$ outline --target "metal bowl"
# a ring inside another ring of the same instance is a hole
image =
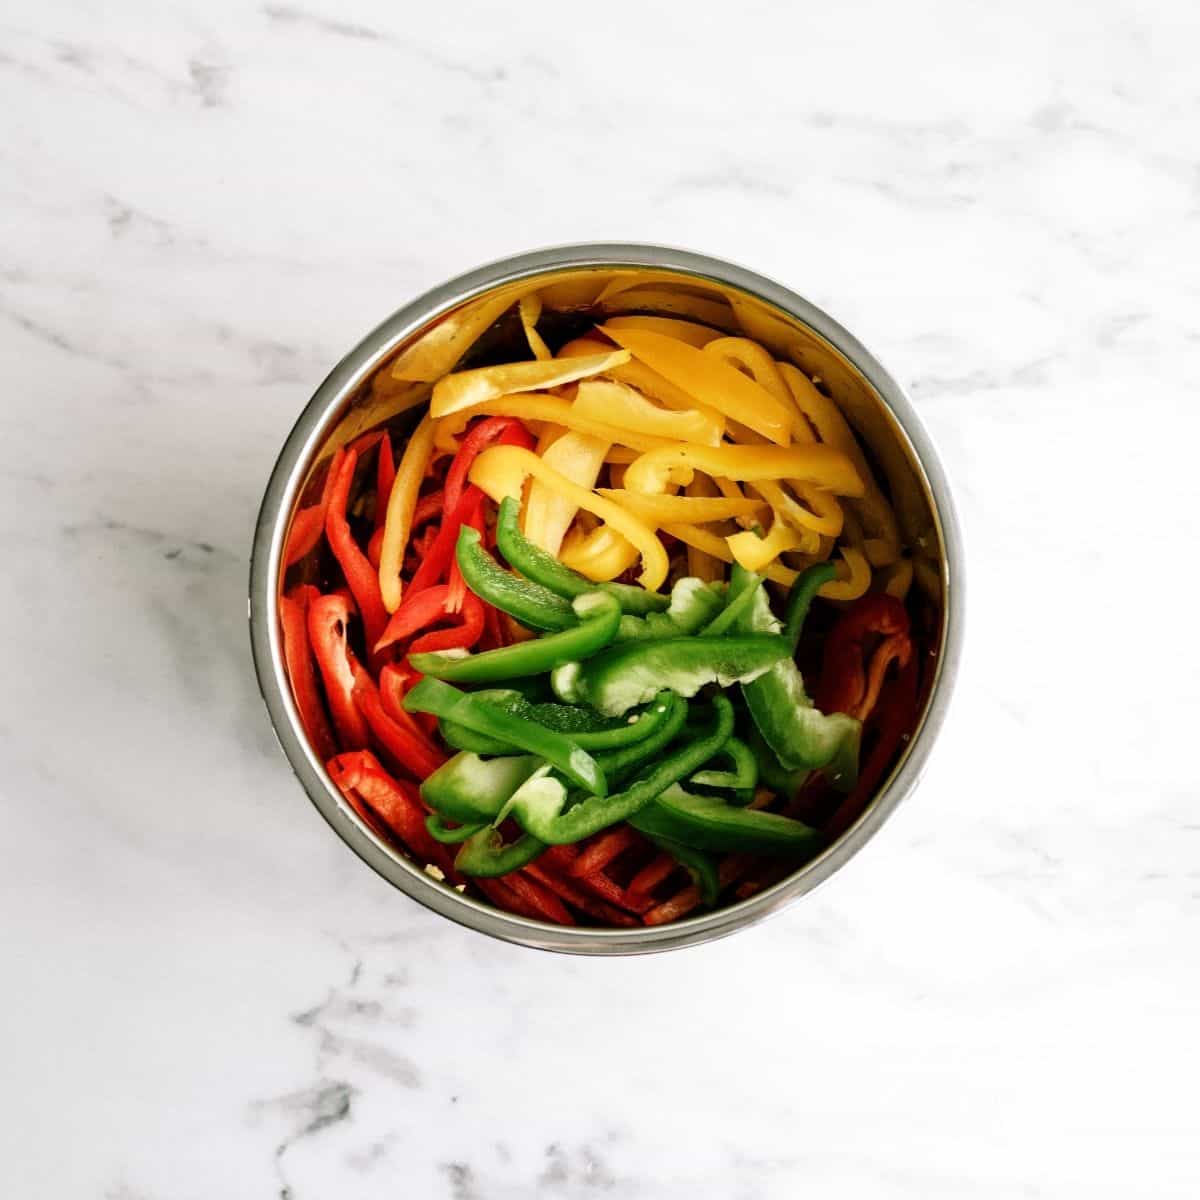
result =
[[[960,653],[963,619],[963,552],[948,485],[931,442],[903,389],[860,342],[816,306],[786,288],[739,266],[695,253],[647,245],[596,244],[563,247],[528,253],[477,269],[431,291],[390,316],[341,360],[311,398],[283,447],[265,492],[255,531],[250,578],[251,641],[259,684],[280,744],[301,783],[320,813],[357,855],[400,890],[441,915],[492,936],[539,949],[586,954],[633,954],[673,949],[725,936],[778,912],[831,876],[861,849],[918,781],[949,704]],[[415,420],[433,380],[456,364],[468,344],[471,357],[487,358],[513,336],[513,316],[500,317],[518,297],[535,289],[544,298],[546,322],[582,328],[600,310],[692,316],[758,340],[824,382],[880,468],[910,546],[917,545],[927,589],[939,594],[933,649],[936,659],[918,725],[896,764],[858,820],[826,850],[771,888],[738,903],[660,927],[636,929],[563,928],[508,914],[440,884],[364,824],[329,779],[302,731],[284,668],[278,612],[283,550],[293,513],[315,486],[333,450],[384,420]],[[392,377],[398,362],[405,380]]]

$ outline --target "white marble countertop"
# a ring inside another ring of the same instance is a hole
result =
[[[15,0],[0,34],[0,306],[4,687],[0,691],[2,1016],[0,1195],[125,1200],[593,1197],[1194,1197],[1199,1193],[1200,898],[1195,601],[1200,281],[1200,30],[1190,3],[821,5],[363,5],[55,4]],[[247,556],[255,510],[277,449],[314,385],[360,334],[417,292],[474,264],[539,244],[608,238],[690,245],[775,275],[839,316],[908,384],[956,482],[972,567],[967,659],[953,712],[925,783],[871,846],[824,889],[766,926],[705,948],[642,960],[568,960],[495,944],[426,913],[373,875],[332,836],[289,775],[256,692],[245,629]]]

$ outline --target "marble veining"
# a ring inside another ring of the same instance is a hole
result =
[[[1200,18],[1183,0],[1021,0],[1005,5],[693,5],[400,5],[15,3],[0,17],[0,362],[0,539],[6,666],[0,699],[3,1094],[0,1194],[24,1199],[181,1200],[414,1196],[445,1200],[898,1198],[1195,1197],[1200,1187],[1195,1081],[1200,1071],[1200,817],[1193,746],[1200,710],[1190,549],[1199,540],[1200,180]],[[474,264],[537,245],[608,238],[690,245],[780,277],[851,327],[909,388],[956,484],[971,565],[968,646],[954,709],[922,786],[868,850],[817,894],[762,928],[680,955],[627,961],[561,959],[494,944],[419,910],[368,871],[326,829],[289,775],[256,692],[245,629],[247,556],[256,508],[277,450],[309,393],[361,334],[420,291]]]

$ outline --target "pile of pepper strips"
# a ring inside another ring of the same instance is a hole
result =
[[[370,433],[336,452],[317,503],[296,513],[287,548],[288,565],[307,557],[324,537],[344,584],[325,590],[299,583],[280,598],[285,659],[302,723],[332,778],[364,821],[458,891],[470,886],[500,908],[553,923],[662,924],[725,896],[744,897],[784,876],[848,826],[869,798],[916,718],[917,674],[907,613],[898,599],[871,593],[844,610],[824,640],[821,678],[810,701],[794,657],[810,601],[834,569],[824,562],[800,574],[777,620],[761,578],[735,565],[727,584],[678,578],[669,598],[626,583],[596,584],[573,572],[521,536],[514,500],[496,507],[467,479],[473,461],[491,443],[531,447],[533,438],[515,417],[485,417],[470,427],[453,459],[432,457],[413,518],[403,602],[389,618],[379,593],[378,560],[385,510],[395,473],[390,434]],[[370,483],[359,467],[374,452],[374,504]]]

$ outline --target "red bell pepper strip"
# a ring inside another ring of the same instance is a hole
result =
[[[445,509],[443,489],[438,489],[419,497],[415,508],[411,528],[415,529],[440,515]]]
[[[439,530],[425,553],[405,591],[406,596],[413,597],[425,589],[445,579],[454,558],[456,545],[460,528],[474,510],[474,506],[482,501],[482,493],[473,485],[469,485],[455,509],[448,510]]]
[[[502,878],[473,877],[470,881],[471,885],[476,888],[496,907],[514,914],[540,920],[538,913],[521,899]]]
[[[534,441],[519,419],[511,417],[486,417],[473,425],[464,437],[447,473],[445,485],[446,511],[452,512],[460,502],[470,469],[479,453],[493,442],[499,440],[501,444],[522,445],[527,449],[533,449]]]
[[[825,825],[825,831],[830,838],[838,837],[851,825],[874,794],[884,774],[891,765],[904,739],[911,735],[917,721],[918,673],[917,655],[911,655],[898,674],[884,689],[872,723],[875,730],[874,744],[863,765],[854,789],[847,795]]]
[[[336,753],[336,745],[318,687],[307,627],[307,612],[310,601],[320,593],[311,585],[301,585],[279,599],[285,664],[302,725],[318,757],[324,762]]]
[[[409,649],[410,654],[457,649],[470,649],[479,641],[484,629],[484,604],[474,593],[466,592],[463,601],[462,622],[449,628],[425,634],[413,641]]]
[[[578,883],[609,903],[633,913],[643,913],[654,906],[656,902],[653,898],[642,894],[633,894],[613,881],[603,872],[596,872],[589,875],[577,877]]]
[[[368,560],[375,569],[378,569],[381,552],[384,531],[382,527],[376,529],[369,540],[366,553]]]
[[[446,604],[448,612],[457,613],[461,610],[464,598],[468,591],[457,560],[457,552],[451,556],[449,567],[449,588]],[[482,512],[483,495],[479,492],[469,504],[460,524],[460,528],[469,526],[479,532],[482,538],[484,522]]]
[[[842,712],[853,715],[866,699],[868,684],[864,663],[865,641],[872,633],[888,637],[909,632],[909,620],[907,612],[900,601],[887,593],[874,593],[862,597],[844,611],[825,640],[821,677],[813,695],[816,706],[825,713]]]
[[[574,877],[588,876],[604,870],[616,858],[640,842],[639,834],[631,826],[623,824],[598,835],[584,848],[571,866],[570,873]]]
[[[634,876],[629,885],[628,890],[632,895],[648,895],[665,881],[679,865],[673,857],[665,852],[660,852]]]
[[[337,756],[326,765],[329,774],[344,795],[350,790],[356,793],[375,815],[421,864],[431,863],[437,866],[449,877],[457,881],[459,877],[445,848],[428,834],[425,824],[427,811],[420,802],[416,790],[391,777],[369,750]]]
[[[538,919],[561,925],[574,926],[576,922],[559,898],[550,890],[535,879],[520,872],[514,872],[501,878],[521,900],[533,911]]]
[[[420,783],[446,762],[446,756],[419,731],[395,720],[386,712],[376,686],[364,672],[357,678],[353,691],[353,698],[376,740],[399,765]]]
[[[368,646],[374,646],[388,623],[388,615],[381,598],[378,573],[354,540],[346,515],[349,496],[358,459],[357,453],[351,448],[342,460],[332,490],[326,515],[326,536],[353,595],[363,620]]]
[[[374,526],[376,531],[381,530],[385,522],[388,502],[395,477],[395,465],[390,434],[385,432],[379,447],[376,470],[376,495],[374,517]]]
[[[318,595],[311,599],[308,608],[308,635],[322,679],[339,744],[346,751],[364,750],[369,744],[369,729],[354,700],[353,694],[356,677],[365,673],[354,657],[347,640],[347,628],[352,608],[344,595]]]
[[[500,613],[493,605],[484,604],[484,618],[485,626],[481,641],[482,649],[495,649],[502,648],[510,644],[507,629]]]
[[[375,644],[376,652],[408,637],[446,617],[445,606],[448,584],[435,584],[415,594],[407,588],[401,605],[391,617],[382,635]]]
[[[638,923],[637,918],[590,894],[575,881],[570,880],[542,865],[541,861],[537,861],[524,868],[524,873],[531,876],[579,911],[607,924],[622,926],[633,926]]]
[[[345,454],[344,449],[340,448],[335,453],[328,468],[318,503],[300,510],[295,514],[289,534],[285,554],[285,566],[289,566],[304,557],[313,550],[319,541],[325,526],[325,519],[334,480]]]
[[[379,688],[385,712],[395,720],[408,723],[428,738],[432,738],[437,729],[438,719],[433,713],[409,713],[403,706],[404,695],[424,677],[406,662],[387,664],[380,673]]]

